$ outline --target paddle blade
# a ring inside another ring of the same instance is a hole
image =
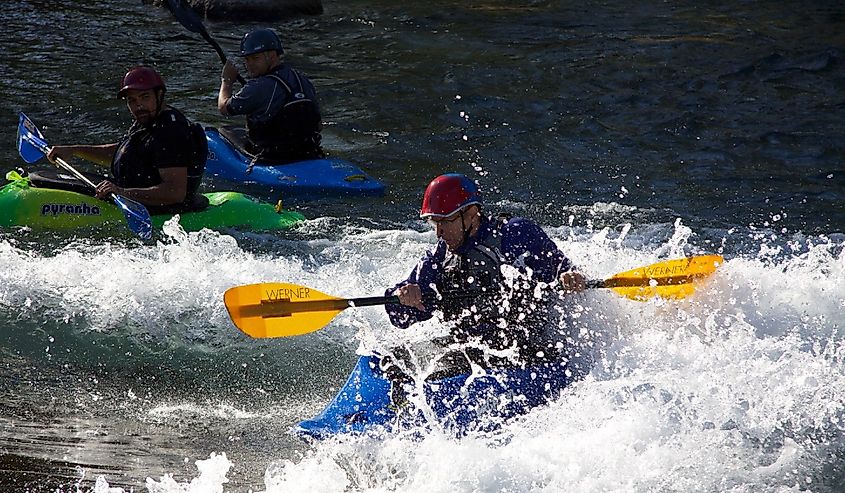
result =
[[[326,325],[339,313],[349,306],[348,301],[325,294],[308,287],[284,283],[263,283],[233,287],[227,290],[224,295],[224,301],[233,323],[244,333],[254,338],[264,338],[285,337],[306,334],[320,329]]]
[[[180,24],[190,31],[196,33],[203,34],[206,30],[198,14],[188,4],[187,6],[183,0],[165,0],[164,2],[167,7],[173,14]]]
[[[119,195],[111,195],[114,201],[124,215],[130,230],[144,240],[149,240],[152,236],[152,223],[150,214],[146,207],[140,203]]]
[[[37,127],[22,111],[19,115],[19,123],[17,137],[17,145],[19,153],[26,163],[35,163],[44,157],[48,147],[40,131]]]
[[[619,273],[604,281],[603,286],[611,289],[617,293],[628,298],[641,301],[649,299],[656,296],[669,299],[682,299],[692,294],[695,290],[694,281],[712,274],[724,260],[720,255],[704,255],[661,262]]]
[[[19,153],[27,163],[33,163],[44,157],[50,147],[37,127],[25,114],[20,112],[17,141]],[[125,217],[130,230],[144,240],[149,240],[152,236],[152,222],[149,212],[143,204],[118,195],[112,195],[113,200]],[[64,160],[58,158],[57,163],[72,173],[79,179],[95,189],[95,185]]]

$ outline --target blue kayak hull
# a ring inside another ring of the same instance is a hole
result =
[[[494,370],[483,376],[460,375],[426,383],[424,389],[426,401],[439,425],[457,437],[475,431],[493,431],[510,418],[520,415],[555,398],[576,377],[562,364],[552,364],[541,368]],[[322,413],[312,419],[301,421],[293,430],[299,434],[320,439],[343,433],[385,432],[390,433],[414,427],[428,427],[423,413],[396,413],[390,399],[390,383],[380,372],[377,358],[373,356],[360,357],[344,386]]]
[[[206,131],[208,146],[208,157],[206,165],[206,174],[238,183],[247,183],[263,185],[286,196],[306,199],[347,195],[362,196],[382,196],[385,192],[385,186],[348,161],[335,158],[308,160],[279,165],[268,166],[257,164],[249,171],[251,158],[239,151],[223,138],[216,129],[209,127]]]

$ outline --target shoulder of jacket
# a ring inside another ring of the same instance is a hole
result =
[[[187,132],[191,130],[192,124],[182,113],[174,108],[169,108],[162,111],[153,128],[157,128],[167,132],[176,132],[183,131]]]
[[[523,217],[518,216],[514,217],[509,217],[502,222],[499,229],[503,235],[523,234],[540,229],[536,223],[530,219]]]
[[[159,120],[163,122],[186,122],[188,121],[182,112],[171,106],[166,107],[168,108],[163,108],[159,116]]]

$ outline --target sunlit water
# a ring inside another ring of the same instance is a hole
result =
[[[96,235],[77,238],[19,229],[0,232],[0,489],[11,491],[184,492],[247,491],[560,491],[833,492],[845,489],[845,348],[841,334],[845,311],[845,218],[843,212],[843,8],[835,1],[798,9],[793,5],[654,5],[485,2],[461,7],[448,2],[409,6],[393,2],[327,2],[325,15],[279,23],[291,59],[313,77],[324,105],[326,148],[359,164],[390,187],[386,198],[291,204],[310,219],[296,230],[268,235],[229,231],[186,233],[171,222],[152,244]],[[414,219],[423,186],[437,173],[459,170],[480,181],[491,208],[534,218],[587,275],[595,279],[671,257],[720,252],[727,261],[686,300],[637,302],[600,290],[566,300],[570,326],[592,340],[596,364],[586,379],[569,387],[557,400],[510,423],[499,432],[457,439],[441,431],[375,437],[338,437],[314,444],[289,433],[290,426],[319,412],[342,385],[358,354],[421,341],[440,328],[433,322],[406,332],[394,331],[380,307],[348,309],[322,330],[297,338],[252,341],[229,322],[221,295],[230,286],[269,281],[296,282],[342,298],[375,295],[402,278],[436,239],[431,231]],[[2,8],[10,26],[0,38],[0,69],[8,111],[0,116],[6,137],[0,153],[9,168],[22,165],[12,144],[17,110],[27,111],[53,143],[115,139],[128,123],[125,110],[111,95],[125,67],[138,61],[158,64],[168,80],[173,103],[207,125],[224,123],[213,108],[220,63],[206,45],[159,10],[132,2],[66,2],[14,1]],[[248,25],[217,23],[209,29],[231,51]]]
[[[259,341],[245,339],[227,320],[221,292],[233,285],[282,279],[346,297],[374,294],[400,276],[435,239],[430,232],[359,229],[326,239],[303,240],[264,254],[241,249],[231,236],[214,233],[185,234],[176,229],[156,246],[71,244],[49,253],[31,253],[4,239],[0,250],[5,326],[12,328],[4,337],[5,441],[14,441],[17,452],[78,465],[89,480],[100,474],[110,485],[134,484],[147,474],[149,491],[183,491],[188,482],[205,485],[189,491],[242,490],[246,486],[273,491],[308,488],[319,490],[557,491],[571,489],[586,491],[781,491],[796,484],[814,491],[832,491],[841,483],[843,404],[845,392],[841,322],[845,296],[845,237],[780,244],[763,240],[761,252],[733,257],[688,300],[635,302],[608,292],[589,292],[571,304],[575,324],[602,334],[598,363],[585,381],[575,384],[555,402],[513,422],[499,433],[459,440],[435,431],[420,437],[340,438],[309,445],[287,432],[291,425],[320,411],[351,367],[355,354],[401,342],[405,335],[389,332],[385,314],[378,308],[349,309],[319,333],[292,339]],[[687,242],[694,232],[681,224],[632,227],[623,234],[576,225],[547,230],[591,278],[698,251]],[[304,226],[303,236],[324,229],[320,220]]]

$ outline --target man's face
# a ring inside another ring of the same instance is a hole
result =
[[[454,252],[464,243],[465,232],[472,231],[474,222],[471,218],[477,216],[477,214],[473,215],[472,213],[478,211],[474,206],[444,218],[432,218],[428,220],[435,228],[437,239],[442,239],[446,244],[449,251]]]
[[[135,119],[142,125],[149,125],[155,118],[158,105],[156,91],[155,89],[139,90],[130,89],[126,91],[125,98],[127,106]]]
[[[265,74],[274,67],[270,64],[273,62],[272,57],[273,52],[269,51],[265,51],[245,56],[244,59],[245,65],[250,77],[257,77]]]

